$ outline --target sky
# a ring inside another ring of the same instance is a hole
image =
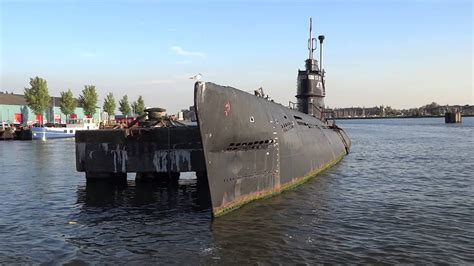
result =
[[[201,72],[204,80],[249,91],[262,87],[275,101],[286,105],[290,101],[295,101],[297,70],[304,68],[304,61],[308,56],[307,46],[309,17],[313,18],[314,35],[325,34],[323,65],[326,72],[326,104],[330,107],[373,106],[382,105],[400,108],[418,107],[433,102],[441,104],[474,104],[473,87],[473,2],[460,0],[414,1],[403,0],[381,1],[370,0],[352,1],[179,1],[124,0],[116,1],[50,1],[0,0],[0,90],[19,93],[29,86],[29,78],[38,76],[47,80],[50,94],[56,96],[69,87],[77,97],[85,85],[96,85],[100,98],[100,104],[107,93],[112,92],[117,100],[126,94],[132,101],[142,95],[147,106],[161,106],[174,113],[193,104],[193,81],[189,77]]]

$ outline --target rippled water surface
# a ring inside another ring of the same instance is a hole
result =
[[[0,263],[92,262],[127,263],[149,262],[168,263],[232,264],[262,262],[293,263],[425,263],[429,262],[474,263],[474,118],[464,118],[462,125],[446,125],[441,118],[424,119],[348,120],[339,122],[353,140],[352,152],[337,165],[302,186],[272,198],[253,203],[223,217],[212,220],[208,201],[196,187],[195,179],[187,177],[176,187],[163,184],[137,184],[130,174],[128,184],[87,184],[83,174],[75,171],[74,140],[30,141],[0,141]]]

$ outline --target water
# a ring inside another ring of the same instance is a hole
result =
[[[304,185],[275,197],[245,206],[237,211],[212,221],[208,201],[199,198],[194,179],[182,180],[177,188],[160,185],[140,185],[130,176],[127,186],[115,185],[109,186],[86,184],[83,173],[75,173],[74,141],[70,140],[0,142],[0,263],[66,263],[70,262],[151,263],[233,264],[263,262],[312,264],[316,262],[341,263],[474,263],[474,164],[474,118],[464,118],[462,125],[446,125],[442,119],[347,120],[338,122],[347,131],[353,142],[351,153],[337,165]]]

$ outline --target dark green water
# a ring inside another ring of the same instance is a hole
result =
[[[353,120],[340,121],[339,125],[346,129],[353,142],[351,153],[337,165],[304,185],[275,197],[253,203],[212,222],[208,202],[199,198],[194,179],[181,180],[179,187],[135,183],[131,175],[127,186],[109,186],[86,184],[84,175],[75,171],[74,140],[60,140],[24,142],[10,141],[0,143],[0,263],[57,263],[78,262],[103,263],[247,264],[256,262],[289,264],[298,263],[437,263],[466,264],[474,261],[474,118],[464,118],[462,125],[446,125],[441,118],[423,119]]]

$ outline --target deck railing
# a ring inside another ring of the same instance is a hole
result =
[[[334,120],[334,113],[332,110],[328,109],[324,109],[317,106],[312,103],[309,103],[309,107],[308,114],[320,119],[324,121],[330,120]],[[298,109],[299,103],[294,103],[296,102],[289,101],[289,103],[288,107],[291,109]]]

